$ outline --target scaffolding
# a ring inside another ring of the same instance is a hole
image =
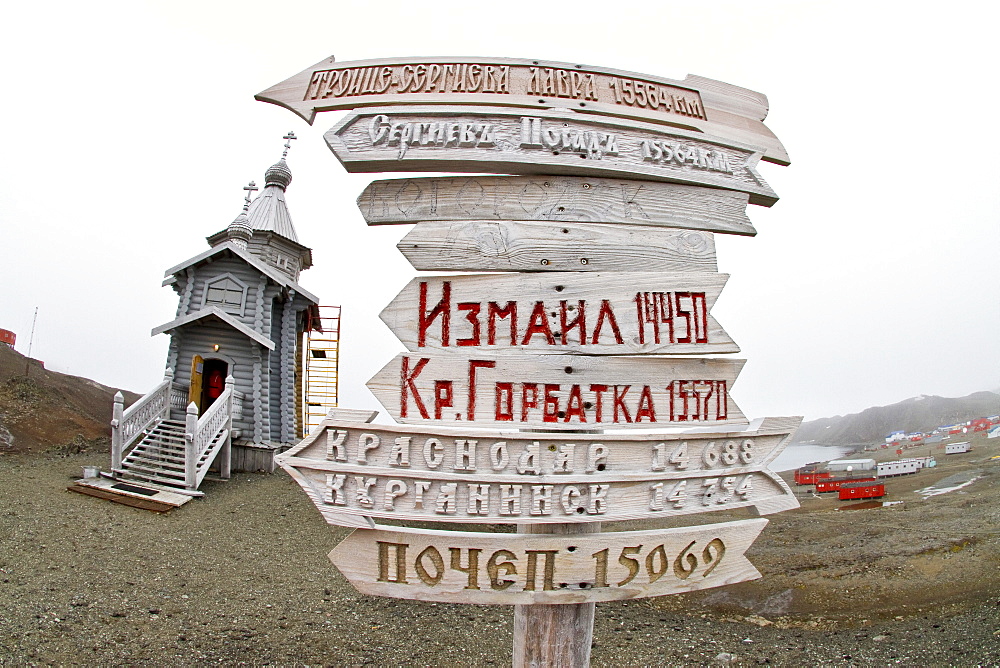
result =
[[[317,306],[315,311],[309,310],[309,320],[303,335],[305,339],[303,349],[304,359],[302,421],[304,435],[309,435],[319,424],[330,409],[337,407],[338,397],[338,373],[341,306]]]

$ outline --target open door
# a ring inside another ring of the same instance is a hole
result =
[[[202,407],[204,364],[204,359],[199,355],[195,355],[192,359],[190,382],[187,404],[188,406],[193,401],[199,409],[199,415]]]
[[[208,359],[204,361],[203,367],[201,400],[199,404],[200,413],[206,411],[225,390],[225,381],[228,374],[228,365],[225,361],[218,359]]]

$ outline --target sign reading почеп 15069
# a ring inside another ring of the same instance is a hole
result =
[[[594,66],[504,58],[452,58],[444,60],[417,57],[336,63],[331,57],[254,96],[259,100],[284,106],[312,123],[316,112],[372,106],[410,104],[459,104],[515,106],[540,109],[566,108],[585,113],[636,118],[681,127],[762,147],[765,159],[782,165],[790,161],[784,147],[763,123],[769,106],[765,95],[722,82],[691,75],[681,81]]]

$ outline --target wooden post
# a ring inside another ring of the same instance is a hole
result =
[[[124,408],[124,397],[120,391],[114,394],[113,417],[111,422],[112,452],[112,471],[115,475],[121,468],[123,451],[122,424]]]
[[[543,604],[514,606],[513,668],[525,668],[541,666],[589,667],[596,603],[590,603],[554,605]],[[518,524],[519,533],[575,534],[600,532],[601,523],[579,524]]]
[[[233,422],[232,417],[235,398],[235,378],[230,374],[225,381],[226,386],[227,402],[226,410],[227,414],[226,431],[226,439],[219,456],[219,473],[221,478],[225,479],[229,479],[231,474],[231,459],[232,437]]]
[[[186,412],[185,441],[185,484],[188,489],[193,490],[197,488],[197,454],[195,451],[195,447],[198,430],[198,406],[192,401],[188,406]]]

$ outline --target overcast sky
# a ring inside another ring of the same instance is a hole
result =
[[[343,112],[323,112],[312,127],[285,109],[253,100],[253,95],[332,54],[340,61],[399,56],[494,56],[576,62],[680,79],[691,72],[766,93],[772,110],[765,122],[792,155],[789,168],[761,162],[760,171],[782,198],[773,208],[748,207],[757,238],[717,236],[719,268],[732,276],[713,312],[749,360],[732,393],[748,417],[800,414],[812,418],[848,413],[922,394],[954,396],[1000,387],[1000,190],[995,162],[999,151],[996,31],[1000,10],[987,3],[948,2],[929,12],[912,3],[794,2],[348,2],[98,2],[17,3],[6,9],[0,35],[3,147],[0,163],[0,328],[16,331],[18,351],[27,352],[34,309],[39,308],[32,354],[54,369],[144,394],[161,378],[169,338],[148,333],[174,317],[177,296],[161,284],[164,270],[207,248],[204,237],[226,227],[241,210],[244,186],[278,159],[288,129],[299,135],[287,159],[295,177],[286,195],[300,241],[313,249],[315,265],[300,281],[326,304],[343,305],[341,406],[378,408],[363,383],[402,347],[376,316],[415,272],[393,246],[409,226],[366,227],[354,201],[369,180],[396,175],[346,175],[321,138]]]

